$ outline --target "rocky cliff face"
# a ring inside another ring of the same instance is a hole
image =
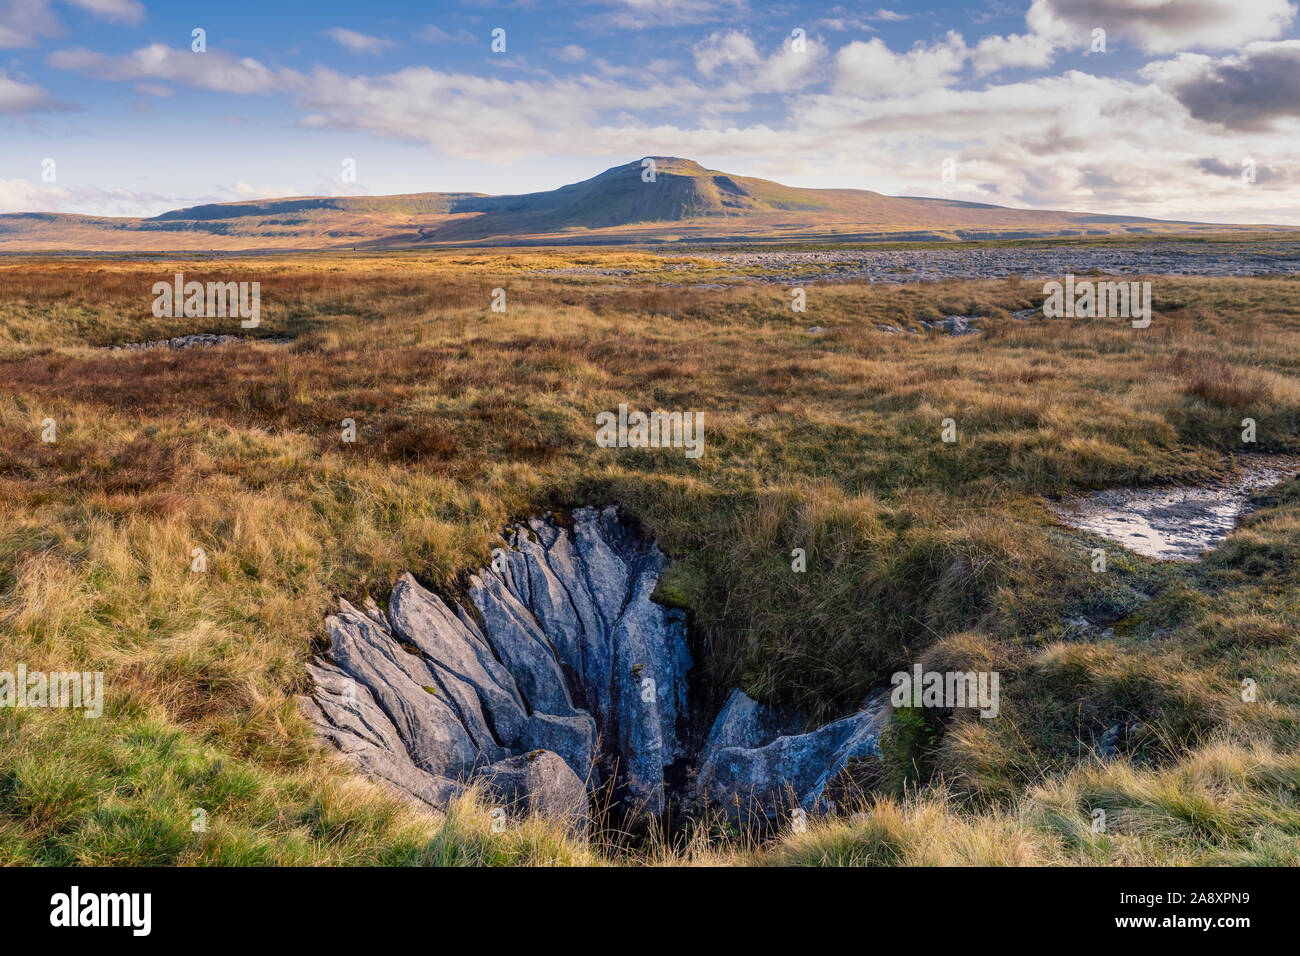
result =
[[[659,814],[667,805],[669,767],[698,764],[698,797],[738,814],[771,817],[796,803],[810,810],[826,809],[826,785],[850,760],[877,757],[882,708],[867,709],[809,734],[794,734],[794,718],[763,708],[736,690],[719,715],[702,753],[692,753],[687,674],[691,667],[684,614],[649,600],[667,559],[610,508],[576,510],[570,527],[545,517],[515,527],[489,568],[469,580],[468,598],[474,610],[449,605],[405,574],[390,595],[387,615],[372,603],[362,611],[343,601],[339,613],[328,618],[330,656],[308,666],[316,687],[302,706],[321,734],[364,772],[431,806],[442,807],[467,782],[477,782],[513,812],[537,812],[585,832],[588,822],[587,793],[607,785],[625,812]]]

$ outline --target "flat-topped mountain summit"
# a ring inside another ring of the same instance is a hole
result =
[[[708,169],[693,160],[671,157],[649,157],[611,168],[587,180],[542,192],[499,196],[462,192],[435,192],[373,197],[299,197],[201,205],[174,210],[149,218],[119,218],[50,213],[0,214],[0,251],[167,251],[279,249],[399,248],[412,246],[535,245],[732,241],[838,241],[1004,239],[1242,230],[1257,227],[1210,225],[1088,213],[1019,209],[939,198],[893,197],[863,189],[807,189]]]

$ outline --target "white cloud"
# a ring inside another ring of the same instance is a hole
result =
[[[729,31],[725,33],[714,33],[699,43],[694,50],[696,69],[706,76],[711,76],[720,68],[726,66],[754,66],[762,61],[755,44],[750,37],[738,31]]]
[[[87,215],[120,216],[134,217],[156,215],[173,208],[191,203],[184,199],[122,189],[104,189],[92,186],[68,187],[53,184],[37,183],[22,179],[0,179],[0,213],[33,212],[77,213]]]
[[[145,18],[145,6],[137,0],[68,0],[68,2],[102,19],[134,25],[143,22]]]
[[[24,179],[0,179],[0,213],[45,212],[120,217],[147,218],[172,210],[203,204],[286,197],[319,196],[369,195],[371,191],[362,185],[318,178],[290,184],[238,182],[214,185],[203,195],[170,195],[119,188],[106,189],[91,185],[66,186],[58,183],[47,184]]]
[[[56,104],[42,88],[10,79],[6,71],[0,68],[0,114],[28,112],[45,109],[55,108]]]
[[[412,34],[419,41],[438,44],[451,42],[472,44],[477,42],[477,38],[469,31],[461,28],[454,35],[433,24],[429,24]]]
[[[1089,46],[1093,29],[1100,28],[1106,31],[1108,44],[1130,43],[1150,53],[1171,53],[1195,48],[1216,49],[1236,48],[1254,40],[1275,38],[1281,34],[1296,16],[1297,8],[1290,0],[1033,0],[1025,19],[1032,32],[1050,38],[1061,46],[1080,50]]]
[[[612,0],[609,11],[586,18],[582,23],[589,28],[614,31],[703,24],[737,20],[748,10],[747,0]]]
[[[907,53],[895,53],[878,37],[865,41],[856,41],[840,49],[834,58],[838,87],[846,93],[862,96],[879,96],[945,86],[962,70],[968,54],[962,35],[950,30],[944,41],[929,45],[918,43]]]
[[[1040,35],[1028,34],[1026,35],[989,36],[982,39],[972,51],[971,62],[977,74],[982,75],[1009,68],[1043,68],[1052,64],[1054,49],[1050,41]]]
[[[344,183],[337,179],[318,179],[288,185],[280,184],[254,183],[240,181],[227,185],[220,185],[215,188],[219,198],[215,201],[246,201],[314,196],[348,196],[371,195],[371,190],[359,183]]]
[[[52,0],[0,0],[0,48],[19,48],[36,46],[43,37],[58,37],[64,35],[66,28],[54,11]],[[72,5],[89,13],[96,18],[133,25],[143,22],[146,10],[138,0],[66,0]]]
[[[804,49],[800,51],[795,49],[788,37],[781,49],[770,56],[762,65],[753,81],[759,92],[790,92],[807,85],[820,77],[822,64],[825,59],[825,47],[814,38],[805,38]]]
[[[572,143],[573,130],[594,125],[599,104],[620,103],[616,84],[587,77],[543,82],[482,77],[444,72],[416,66],[379,77],[351,77],[329,70],[318,70],[298,88],[297,100],[307,114],[303,122],[310,127],[358,129],[406,140],[438,144],[450,156],[501,161],[562,150]],[[620,100],[625,106],[634,106],[634,98],[629,94]]]
[[[1172,93],[1194,119],[1239,131],[1265,131],[1279,124],[1300,120],[1300,40],[1275,42],[1263,41],[1247,44],[1239,54],[1216,59],[1203,54],[1180,53],[1175,59],[1148,64],[1141,73]]]
[[[162,44],[153,44],[122,56],[114,57],[83,49],[57,51],[47,56],[46,63],[55,68],[81,71],[103,79],[122,81],[163,80],[181,83],[213,91],[240,94],[268,93],[278,88],[286,88],[297,74],[287,71],[274,72],[252,58],[239,58],[223,51],[212,51],[200,54],[168,47]]]
[[[35,46],[41,36],[57,36],[62,34],[64,27],[45,2],[27,2],[23,0],[9,0],[0,4],[0,48],[14,48]]]
[[[701,75],[714,83],[718,102],[711,105],[719,112],[754,95],[792,92],[807,85],[818,77],[826,49],[814,38],[802,37],[801,48],[796,49],[793,36],[786,38],[781,48],[765,57],[747,34],[738,30],[710,34],[694,48],[695,65]]]
[[[365,54],[378,54],[395,45],[394,41],[388,38],[374,36],[365,34],[345,28],[333,28],[322,32],[327,36],[351,52]]]
[[[821,28],[833,32],[874,32],[875,28],[864,18],[851,16],[827,16],[813,22],[813,28]]]
[[[868,33],[875,32],[876,28],[869,22],[874,19],[882,19],[877,15],[866,14],[854,9],[850,9],[842,5],[837,5],[820,11],[822,16],[811,24],[814,30],[820,28],[835,32],[847,32],[851,31]],[[889,13],[889,11],[878,11],[878,13]]]

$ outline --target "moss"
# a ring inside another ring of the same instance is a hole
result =
[[[671,565],[660,578],[651,596],[651,600],[666,607],[689,610],[699,601],[707,586],[707,578],[688,557]]]
[[[898,796],[928,779],[934,762],[934,752],[939,737],[924,708],[914,707],[902,707],[895,709],[879,741],[883,758],[879,783],[880,790],[885,793]]]

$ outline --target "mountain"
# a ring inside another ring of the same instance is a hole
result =
[[[727,241],[839,241],[994,239],[1223,231],[1247,228],[1073,212],[1029,210],[942,199],[887,196],[866,190],[797,188],[711,170],[687,158],[656,157],[654,182],[644,181],[642,160],[614,167],[588,180],[543,192],[498,197],[475,193],[424,193],[376,197],[304,197],[202,205],[167,212],[153,218],[117,218],[47,213],[0,214],[0,251],[139,251],[260,250],[427,247],[518,244],[534,245]]]

